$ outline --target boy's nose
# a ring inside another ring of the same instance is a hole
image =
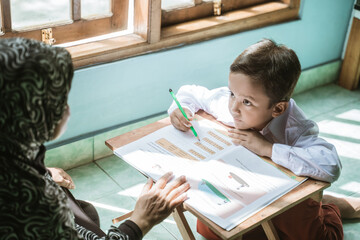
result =
[[[240,103],[236,101],[233,101],[232,105],[231,106],[231,111],[234,112],[239,113],[240,111]]]

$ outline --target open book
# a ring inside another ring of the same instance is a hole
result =
[[[221,125],[203,118],[192,122],[200,138],[200,142],[196,139],[191,131],[181,132],[170,125],[162,128],[140,139],[115,150],[114,153],[144,174],[157,181],[167,171],[172,171],[176,177],[185,175],[192,188],[187,192],[188,198],[185,202],[194,209],[224,229],[230,230],[298,185],[307,178],[297,177],[282,170],[270,161],[262,159],[242,146],[235,146],[227,135],[226,129]]]

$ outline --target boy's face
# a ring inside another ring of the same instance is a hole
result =
[[[229,78],[229,85],[230,93],[229,102],[229,109],[234,119],[235,128],[243,130],[250,129],[254,129],[259,131],[263,129],[273,118],[273,114],[274,108],[272,107],[269,108],[270,98],[266,94],[264,89],[262,85],[256,83],[248,76],[244,74],[240,73],[230,73]]]

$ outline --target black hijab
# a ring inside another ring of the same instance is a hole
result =
[[[3,161],[13,159],[32,166],[40,172],[44,171],[43,164],[41,158],[37,157],[41,152],[41,147],[44,142],[51,140],[54,134],[54,129],[61,119],[67,102],[67,97],[69,92],[73,74],[73,67],[70,54],[63,48],[50,46],[34,40],[20,38],[0,39],[0,157]]]
[[[88,229],[75,223],[73,214],[69,207],[69,200],[65,194],[46,172],[43,162],[45,150],[43,143],[53,138],[55,128],[62,118],[65,109],[73,75],[73,68],[70,54],[65,49],[46,45],[34,40],[18,38],[11,39],[0,39],[0,238],[13,239],[92,239],[98,239],[105,234],[98,228],[93,232]],[[142,239],[141,229],[130,221],[121,225],[120,229],[113,227],[108,231],[108,235],[100,239]]]
[[[73,68],[70,54],[63,48],[49,46],[35,40],[19,38],[0,39],[0,236],[10,239],[77,239],[77,232],[75,228],[74,217],[69,207],[67,198],[65,194],[46,172],[44,164],[44,156],[45,150],[43,143],[51,139],[67,105],[67,99],[73,75]]]

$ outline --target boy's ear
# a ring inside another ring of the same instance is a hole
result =
[[[290,104],[286,101],[282,101],[277,103],[273,107],[272,117],[276,118],[277,117],[281,115],[288,107],[288,104]]]

